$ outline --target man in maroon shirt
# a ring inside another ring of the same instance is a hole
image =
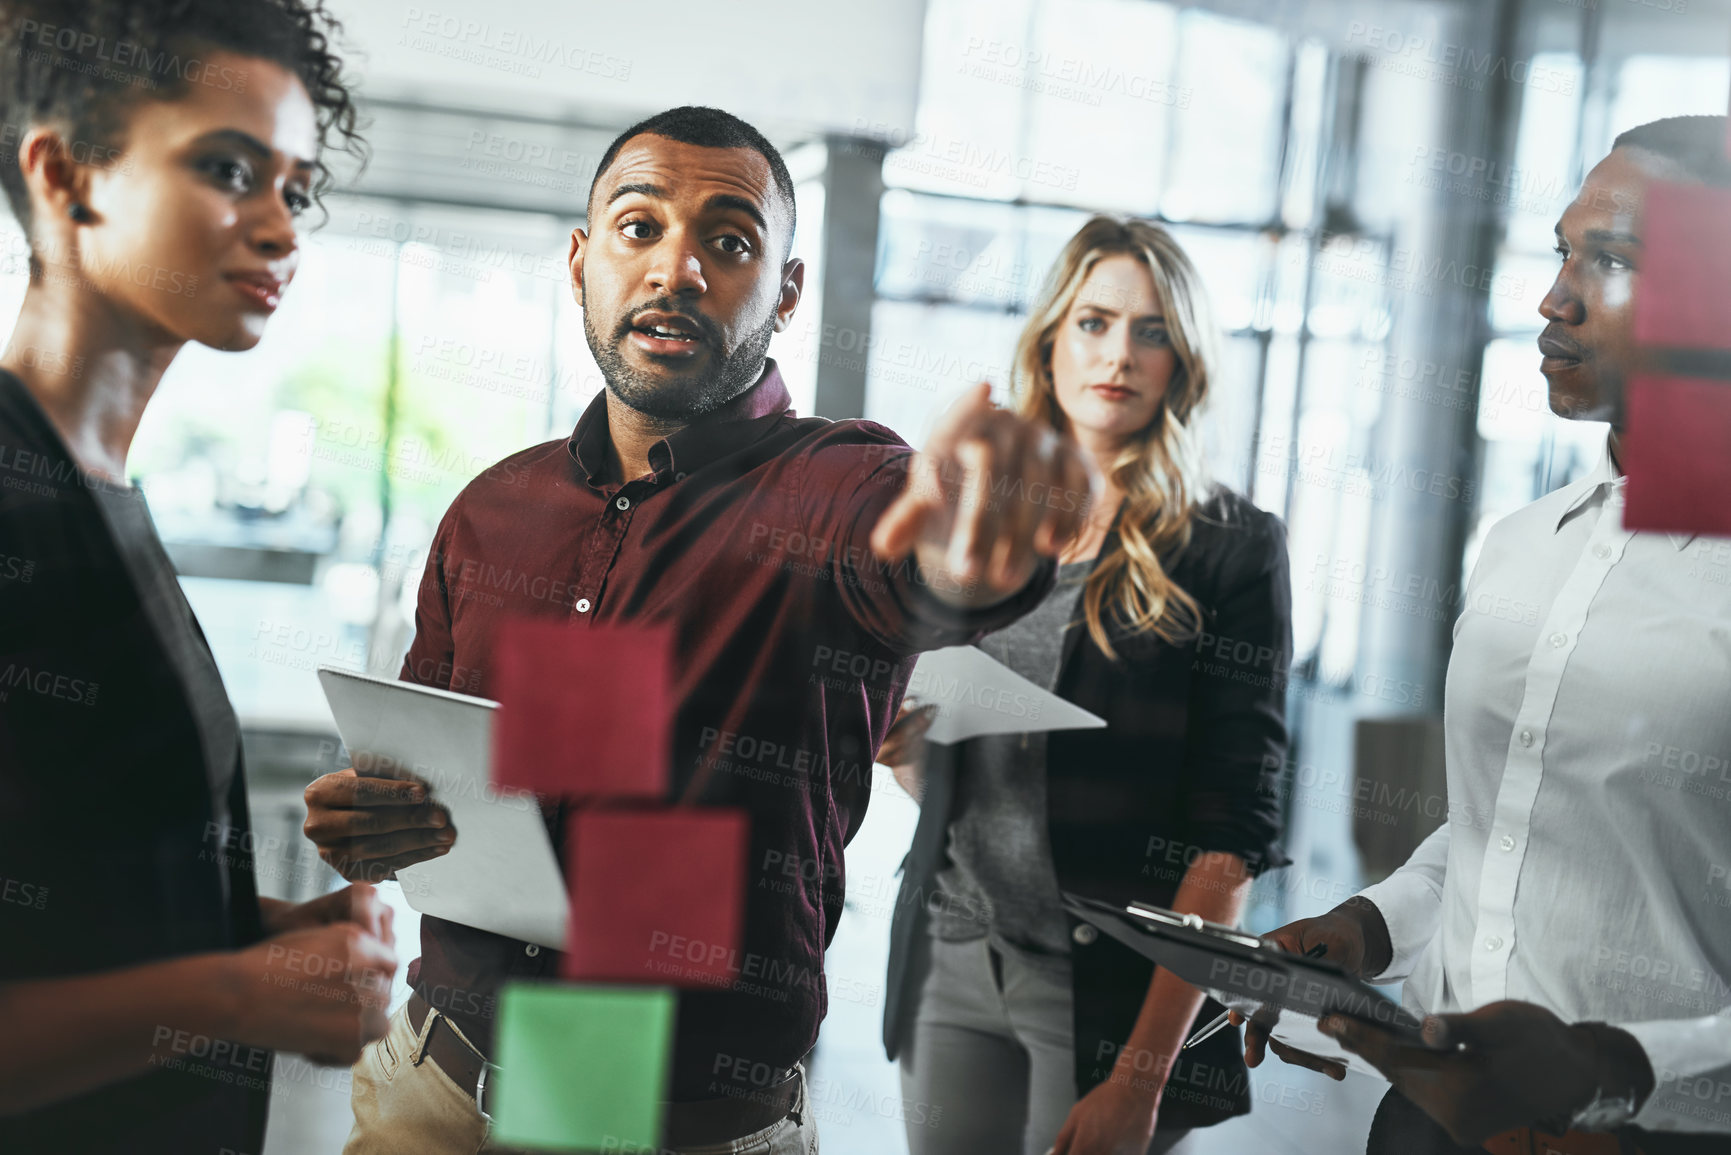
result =
[[[731,990],[680,995],[667,1129],[670,1148],[815,1151],[801,1068],[825,1012],[823,956],[843,909],[843,849],[867,810],[873,757],[893,719],[918,651],[968,641],[1033,607],[1052,582],[1053,557],[1086,516],[1091,479],[1073,446],[991,404],[982,385],[944,416],[921,455],[876,423],[797,417],[766,346],[791,320],[803,288],[803,262],[789,259],[794,225],[793,185],[775,149],[746,123],[716,109],[677,108],[628,129],[603,157],[590,196],[587,230],[574,230],[569,264],[589,343],[608,383],[569,437],[516,453],[469,484],[438,527],[420,592],[416,633],[401,678],[486,697],[494,634],[504,619],[530,614],[581,623],[668,622],[675,632],[674,798],[748,809],[752,826],[745,934]],[[487,1130],[474,1096],[487,1071],[498,988],[505,979],[556,976],[555,952],[428,916],[410,979],[416,994],[356,1069],[350,1153],[476,1151]],[[453,837],[436,805],[348,769],[309,786],[306,832],[344,876],[374,878],[449,850]],[[563,807],[549,804],[549,828],[559,845]],[[429,1084],[434,1064],[457,1085]],[[678,853],[678,847],[643,847],[644,856]],[[798,863],[791,886],[779,866]]]

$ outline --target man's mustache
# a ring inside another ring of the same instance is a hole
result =
[[[1539,337],[1537,343],[1542,355],[1559,357],[1570,360],[1585,361],[1589,356],[1588,350],[1576,341],[1565,334],[1557,323],[1552,322],[1543,331]]]
[[[647,313],[655,312],[676,315],[688,322],[695,332],[698,343],[719,346],[719,336],[712,322],[688,303],[669,297],[661,297],[631,309],[622,319],[615,331],[614,342],[619,342],[636,327],[638,318]]]

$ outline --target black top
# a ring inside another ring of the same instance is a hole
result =
[[[932,935],[953,942],[988,938],[995,949],[1036,967],[1067,973],[1071,934],[1058,887],[1047,828],[1047,732],[986,734],[961,744],[946,845],[947,864],[934,879],[936,893],[928,901]],[[1057,584],[1047,598],[1025,616],[980,640],[978,648],[1046,692],[1055,688],[1070,624],[1082,617],[1082,596],[1097,559],[1059,566]]]
[[[1051,732],[1047,746],[1047,822],[1058,885],[1064,890],[1119,903],[1140,900],[1169,908],[1188,865],[1205,851],[1228,851],[1244,859],[1251,874],[1288,863],[1278,844],[1281,810],[1275,786],[1287,744],[1284,710],[1290,650],[1290,579],[1284,529],[1278,519],[1220,488],[1197,508],[1189,544],[1175,556],[1162,559],[1171,578],[1197,600],[1205,616],[1201,635],[1182,645],[1167,644],[1151,634],[1109,630],[1118,657],[1110,660],[1079,624],[1066,631],[1056,694],[1107,720],[1107,728]],[[894,916],[884,1029],[886,1050],[894,1058],[914,1021],[927,936],[926,909],[935,875],[945,864],[945,835],[956,795],[956,773],[967,744],[927,746],[923,806]],[[1066,915],[1070,927],[1077,1091],[1082,1095],[1111,1075],[1117,1051],[1126,1043],[1153,976],[1153,963],[1111,939],[1076,930],[1078,920]],[[1251,1108],[1240,1033],[1232,1028],[1182,1054],[1168,1081],[1160,1113],[1162,1127],[1202,1126]],[[1211,1020],[1222,1008],[1206,999],[1195,1025]],[[1120,546],[1115,524],[1102,547],[1102,558]]]
[[[136,489],[97,480],[78,469],[51,424],[18,379],[0,371],[0,945],[0,982],[72,976],[250,944],[262,937],[236,720],[210,653]],[[167,1021],[153,1030],[153,1072],[22,1116],[0,1117],[0,1150],[7,1152],[258,1152],[262,1146],[270,1067],[268,1051],[214,1046]]]

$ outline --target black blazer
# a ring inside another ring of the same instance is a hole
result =
[[[1059,887],[1102,899],[1170,905],[1187,866],[1206,850],[1229,851],[1243,858],[1252,873],[1288,863],[1277,843],[1281,812],[1274,786],[1286,752],[1285,677],[1289,661],[1291,589],[1284,529],[1280,521],[1229,490],[1218,489],[1198,508],[1189,545],[1176,557],[1163,559],[1169,573],[1204,609],[1203,632],[1188,644],[1170,645],[1150,635],[1111,634],[1119,659],[1110,661],[1081,624],[1067,630],[1056,693],[1107,720],[1106,729],[1055,731],[1048,736],[1048,824]],[[928,948],[927,907],[934,876],[945,864],[948,827],[961,746],[929,745],[925,768],[925,797],[893,919],[884,1029],[885,1048],[892,1060],[911,1034]],[[1154,970],[1152,962],[1071,919],[1076,1079],[1080,1095],[1108,1078],[1144,1001]],[[1239,1030],[1228,1029],[1181,1055],[1169,1078],[1159,1112],[1162,1128],[1206,1125],[1251,1109]],[[1196,1018],[1199,1027],[1222,1010],[1211,998]],[[1115,523],[1101,556],[1119,547]]]
[[[213,831],[212,772],[184,684],[162,641],[163,613],[191,614],[183,600],[164,605],[163,591],[139,591],[96,502],[51,425],[17,379],[0,371],[0,982],[72,976],[251,944],[262,936],[239,751],[225,798],[231,824],[225,836]],[[24,1115],[0,1117],[0,1151],[72,1153],[261,1151],[267,1104],[270,1054],[245,1047],[215,1065],[199,1059],[214,1052],[209,1041],[173,1035],[185,1025],[164,1022],[152,1033],[157,1070]]]

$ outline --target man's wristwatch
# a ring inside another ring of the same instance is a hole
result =
[[[1592,1040],[1597,1083],[1592,1099],[1574,1111],[1569,1120],[1569,1130],[1596,1132],[1612,1131],[1628,1123],[1654,1088],[1655,1082],[1649,1061],[1639,1043],[1628,1033],[1601,1022],[1575,1024],[1587,1031]]]

